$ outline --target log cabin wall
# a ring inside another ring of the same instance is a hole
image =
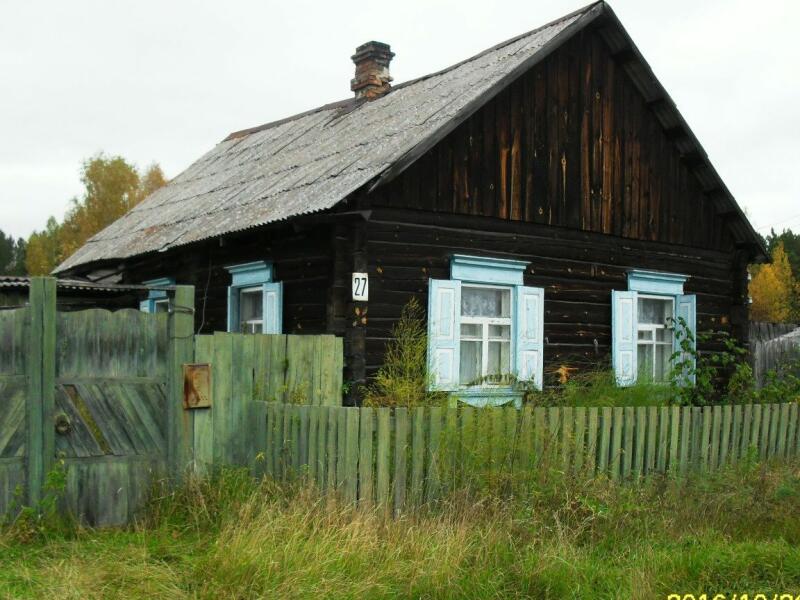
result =
[[[366,348],[367,373],[373,373],[382,362],[384,345],[403,304],[413,295],[427,306],[427,278],[449,278],[449,256],[458,253],[529,260],[524,283],[545,288],[545,377],[560,365],[609,366],[612,289],[627,289],[626,271],[632,267],[689,274],[686,291],[698,295],[698,330],[727,330],[744,339],[746,319],[746,252],[737,250],[727,226],[631,81],[597,35],[586,30],[505,89],[393,181],[372,193],[361,205],[374,210],[366,231],[371,283]],[[712,341],[700,350],[716,350],[720,345]]]
[[[173,277],[178,284],[195,285],[195,329],[202,333],[227,330],[227,290],[232,278],[224,267],[258,260],[271,261],[274,265],[274,280],[284,283],[284,301],[283,324],[284,333],[330,334],[328,309],[334,263],[331,248],[332,227],[325,225],[309,225],[264,228],[236,235],[225,236],[221,244],[218,239],[177,248],[161,254],[147,255],[130,260],[124,267],[124,283],[137,283],[159,277]]]
[[[618,66],[600,36],[587,30],[579,34],[495,97],[391,183],[371,195],[373,205],[392,206],[551,225],[635,239],[652,240],[701,248],[732,249],[731,235],[697,181],[625,72]]]
[[[455,253],[518,259],[531,262],[524,275],[525,285],[545,288],[544,355],[545,382],[552,382],[552,372],[561,365],[582,368],[610,368],[611,324],[611,290],[627,288],[627,271],[633,267],[689,274],[685,290],[698,296],[698,330],[737,332],[746,319],[741,291],[742,271],[735,254],[642,240],[623,240],[600,234],[472,216],[454,216],[396,209],[374,210],[367,229],[367,255],[369,259],[370,287],[369,318],[366,336],[366,373],[373,374],[382,363],[385,344],[404,304],[413,296],[427,307],[428,278],[449,279],[449,258]],[[714,341],[701,346],[700,350],[719,350],[719,343]]]

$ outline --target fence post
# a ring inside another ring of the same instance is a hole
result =
[[[168,381],[167,440],[167,462],[170,473],[174,479],[179,480],[192,459],[193,449],[193,414],[183,409],[183,365],[193,361],[194,351],[194,286],[177,286],[170,309],[169,322]]]
[[[54,445],[53,412],[55,389],[55,338],[56,316],[56,279],[49,277],[33,277],[30,281],[29,295],[30,317],[31,322],[27,368],[26,414],[27,418],[27,472],[28,502],[32,506],[41,501],[43,484],[54,459]]]

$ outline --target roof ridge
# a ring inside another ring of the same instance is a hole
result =
[[[474,55],[440,70],[417,77],[392,86],[387,95],[394,91],[446,73],[524,38],[535,34],[547,28],[586,12],[600,4],[605,4],[605,0],[597,0],[576,10],[526,32],[522,33],[481,51]],[[348,107],[353,109],[368,100],[351,97],[341,100],[332,102],[280,119],[252,127],[232,132],[225,137],[222,142],[240,138],[281,125],[306,116],[322,111]]]

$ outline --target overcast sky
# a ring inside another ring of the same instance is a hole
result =
[[[578,8],[586,2],[562,0],[479,1],[393,0],[348,2],[270,1],[221,1],[0,0],[0,229],[19,237],[43,226],[49,214],[62,218],[71,197],[80,194],[80,161],[100,151],[121,155],[142,167],[156,160],[172,178],[232,131],[271,121],[349,96],[353,66],[349,58],[357,44],[373,39],[390,43],[396,55],[391,68],[396,83],[439,69]],[[618,0],[610,3],[701,142],[721,175],[758,230],[766,234],[771,226],[800,228],[800,43],[796,34],[800,3],[789,1]]]

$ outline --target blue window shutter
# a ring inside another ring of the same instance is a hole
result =
[[[544,304],[544,288],[517,286],[513,289],[515,293],[515,340],[516,374],[518,379],[522,381],[532,381],[537,389],[542,389],[543,373],[543,334]]]
[[[691,332],[696,341],[697,334],[696,321],[696,295],[678,295],[677,300],[676,318],[682,318],[685,322],[687,327]],[[675,350],[680,351],[679,342],[675,339]],[[691,384],[695,384],[695,376],[692,372],[691,379]],[[688,357],[682,357],[681,360],[684,360]]]
[[[618,385],[627,386],[634,384],[636,380],[637,364],[637,291],[612,291],[612,363]]]
[[[431,279],[429,283],[428,327],[428,366],[431,390],[457,390],[459,380],[460,342],[461,282],[457,280],[437,280]]]
[[[228,290],[228,315],[227,328],[228,332],[238,332],[238,288],[229,285]]]
[[[148,299],[140,301],[139,306],[139,310],[142,312],[151,312],[150,309],[150,301],[151,300]]]
[[[283,282],[263,283],[263,332],[267,334],[278,334],[282,333],[282,291]]]

